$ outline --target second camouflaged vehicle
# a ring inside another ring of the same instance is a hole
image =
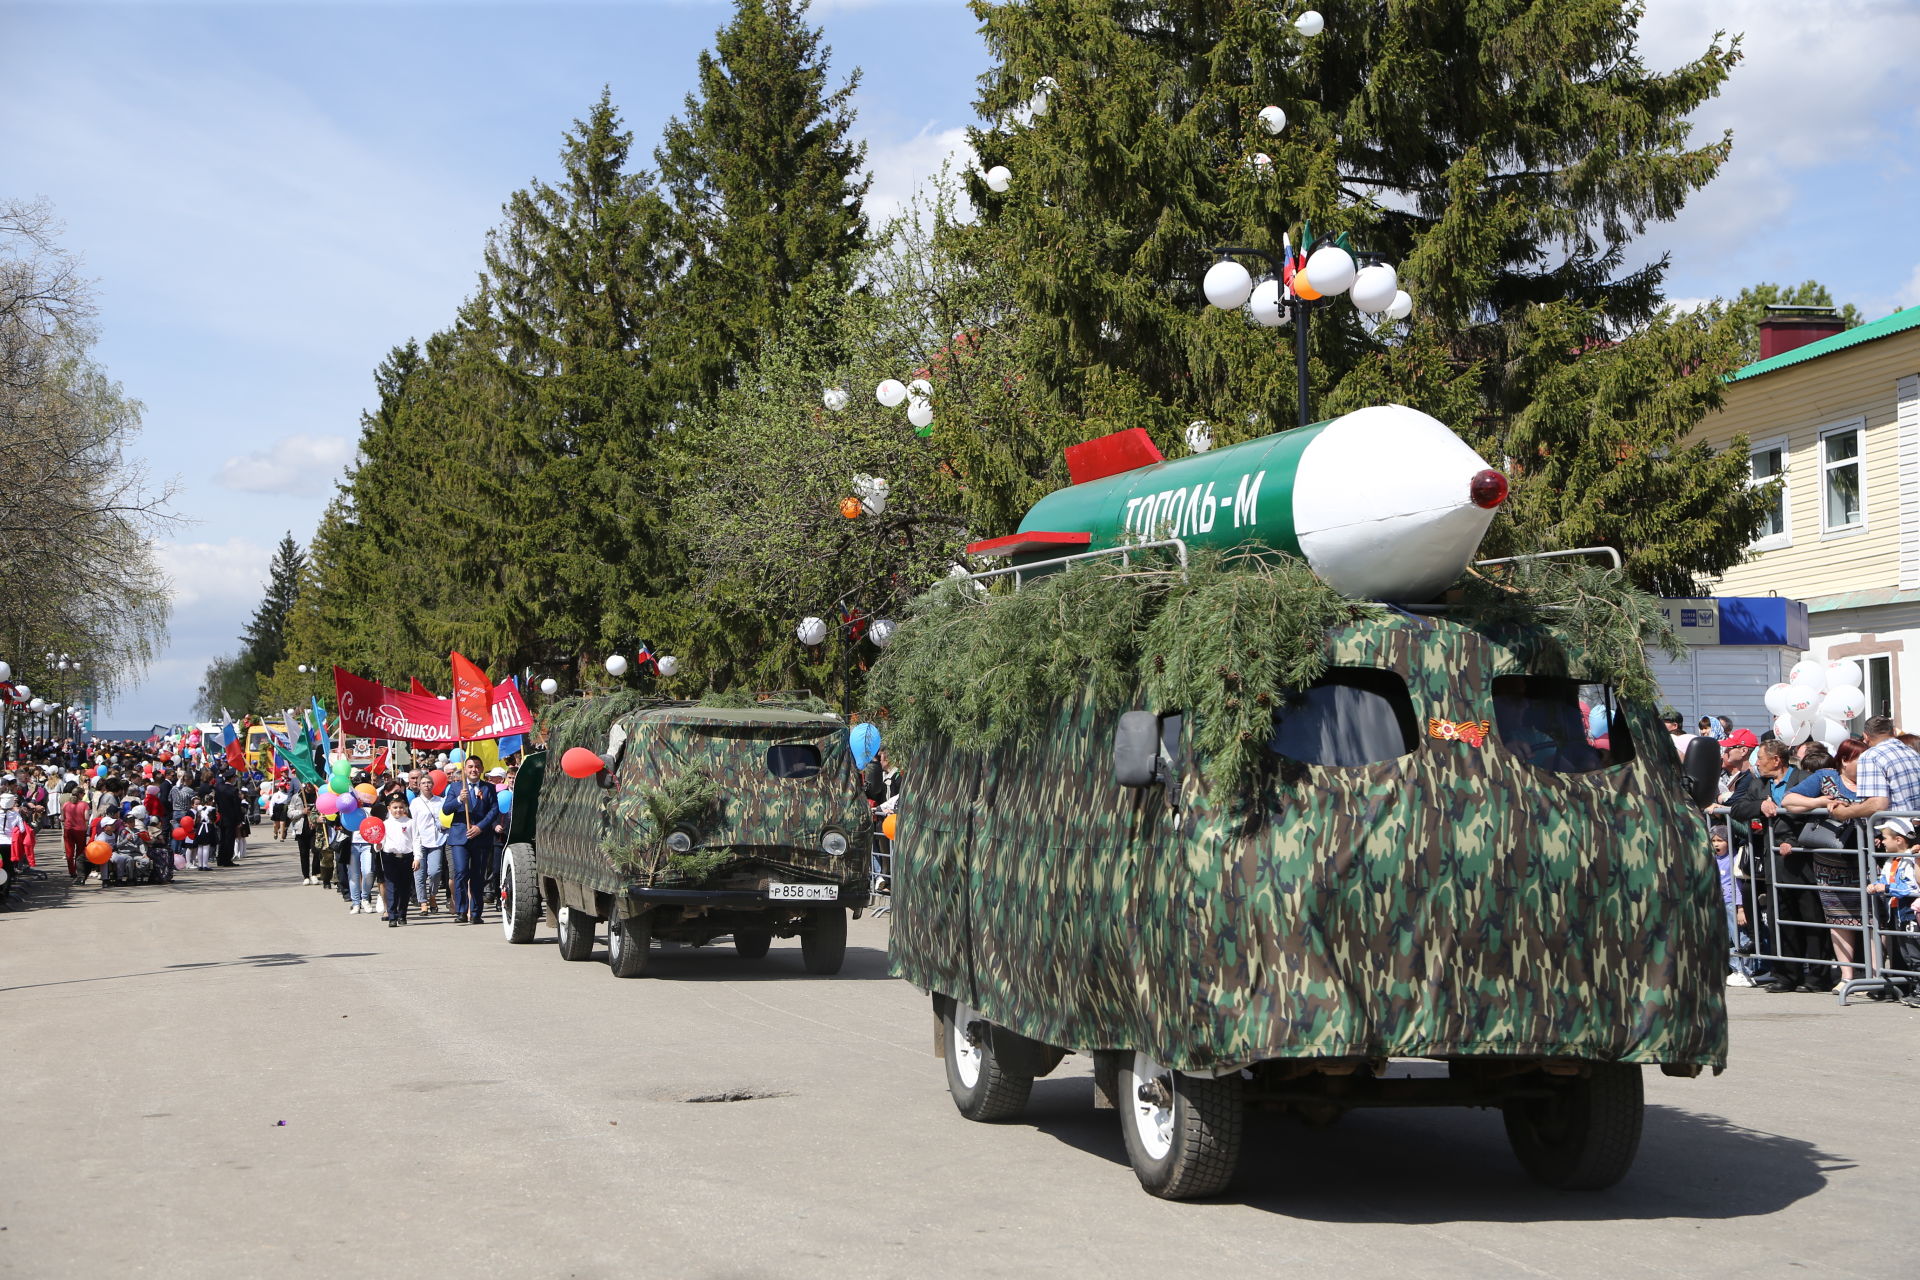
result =
[[[871,821],[841,717],[769,705],[727,707],[657,702],[612,718],[587,703],[561,709],[550,752],[535,753],[521,771],[502,876],[503,924],[509,942],[530,943],[542,918],[558,929],[560,955],[571,961],[591,958],[597,929],[606,929],[608,967],[618,977],[644,974],[654,940],[699,946],[728,935],[742,958],[764,957],[774,937],[799,937],[807,972],[833,975],[843,965],[848,915],[868,905]],[[569,748],[599,756],[593,773],[571,778],[556,759]]]
[[[892,752],[909,752],[893,862],[892,971],[930,993],[951,1096],[969,1120],[1009,1121],[1068,1052],[1092,1055],[1097,1099],[1118,1109],[1126,1152],[1146,1190],[1169,1199],[1217,1193],[1234,1177],[1248,1107],[1325,1123],[1354,1107],[1437,1105],[1498,1108],[1525,1171],[1555,1188],[1600,1189],[1627,1173],[1640,1141],[1643,1064],[1687,1077],[1726,1063],[1726,931],[1706,832],[1650,703],[1643,637],[1663,634],[1657,604],[1606,571],[1530,558],[1505,580],[1461,572],[1479,532],[1411,579],[1396,556],[1396,502],[1429,522],[1452,520],[1487,488],[1470,452],[1432,483],[1373,484],[1395,453],[1348,489],[1379,510],[1335,527],[1367,556],[1300,558],[1257,543],[1219,553],[1190,548],[1154,515],[1123,542],[1106,516],[1161,484],[1152,465],[1071,503],[1047,498],[1047,530],[976,545],[976,554],[1012,549],[1018,567],[937,588],[902,625],[870,677],[869,696],[893,716]],[[1313,572],[1325,564],[1374,573],[1399,604],[1371,602]],[[1190,503],[1260,488],[1207,453],[1211,473]],[[1285,436],[1238,447],[1256,469],[1290,446]]]

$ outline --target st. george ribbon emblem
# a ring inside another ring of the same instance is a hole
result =
[[[1469,722],[1458,722],[1437,718],[1429,718],[1429,734],[1432,738],[1451,741],[1461,741],[1476,749],[1483,744],[1491,728],[1490,721]]]

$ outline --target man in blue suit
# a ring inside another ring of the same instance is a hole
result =
[[[494,837],[491,829],[498,816],[496,787],[483,779],[479,760],[469,757],[464,764],[464,777],[449,784],[442,801],[442,812],[454,816],[447,843],[451,862],[452,904],[456,924],[481,924],[485,882],[493,855]]]

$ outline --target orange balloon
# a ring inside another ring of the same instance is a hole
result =
[[[863,511],[863,506],[860,499],[853,497],[849,497],[842,500],[839,509],[841,514],[847,519],[851,520],[859,517]]]
[[[897,815],[889,814],[884,817],[881,829],[883,836],[890,840],[895,838],[897,826]]]
[[[112,855],[112,846],[107,842],[100,839],[89,842],[85,849],[85,855],[88,861],[95,865],[102,865],[109,861]]]
[[[1291,289],[1294,296],[1306,301],[1319,300],[1323,295],[1311,285],[1303,270],[1295,273],[1291,285]]]

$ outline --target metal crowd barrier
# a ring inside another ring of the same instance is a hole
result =
[[[1891,894],[1868,892],[1886,864],[1902,857],[1920,856],[1920,849],[1893,855],[1874,847],[1879,826],[1889,818],[1912,818],[1920,835],[1920,811],[1887,810],[1851,823],[1852,843],[1832,846],[1789,844],[1792,854],[1822,855],[1850,865],[1852,885],[1806,883],[1790,878],[1782,862],[1773,819],[1764,820],[1753,829],[1742,832],[1723,805],[1707,809],[1709,823],[1725,827],[1738,866],[1748,867],[1743,896],[1755,949],[1736,953],[1730,958],[1763,961],[1769,965],[1836,970],[1835,992],[1842,1005],[1854,991],[1879,990],[1894,998],[1920,992],[1920,931],[1896,926]],[[1852,961],[1829,957],[1786,954],[1782,943],[1788,930],[1849,933],[1858,938]],[[1819,907],[1821,893],[1854,900],[1857,924],[1830,924],[1824,915],[1811,921],[1787,914],[1782,893],[1805,894],[1798,902]],[[1821,820],[1825,810],[1796,815],[1795,822]]]

